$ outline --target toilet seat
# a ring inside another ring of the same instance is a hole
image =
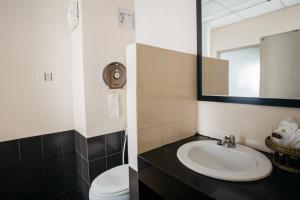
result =
[[[105,197],[103,198],[115,197],[125,195],[129,193],[129,170],[128,165],[122,165],[111,169],[101,174],[97,177],[96,177],[92,183],[90,190],[90,195],[97,197]]]

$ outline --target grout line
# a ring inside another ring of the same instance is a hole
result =
[[[44,159],[45,155],[44,152],[44,148],[42,136],[40,136],[41,143],[42,151],[42,156]]]
[[[106,166],[106,170],[108,168],[107,161],[107,140],[106,142],[107,137],[108,136],[104,135],[105,143],[104,141],[105,145],[105,152]]]
[[[62,160],[63,164],[62,162],[63,168],[63,173],[64,185],[64,189],[65,187],[66,179],[65,164],[64,148],[63,142],[64,144],[63,139],[63,133],[62,132],[60,133],[61,137],[61,142],[62,146],[61,144],[62,156]]]
[[[110,157],[114,156],[118,154],[122,153],[122,151],[118,151],[120,152],[115,153],[105,156],[100,157],[89,161],[90,162],[96,161],[99,160]]]
[[[43,140],[43,136],[39,136],[40,138],[41,145],[42,159],[42,164],[43,178],[43,182],[46,181],[46,172],[45,167],[46,169],[45,165],[45,161],[44,148]]]
[[[17,140],[18,144],[18,148],[19,160],[19,165],[23,164],[22,163],[21,153],[20,140],[20,139]]]

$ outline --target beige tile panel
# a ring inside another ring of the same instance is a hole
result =
[[[142,86],[197,86],[197,56],[195,55],[164,49],[146,45],[138,44],[137,47],[138,69],[137,69],[139,73],[138,78],[138,85]]]
[[[162,76],[163,68],[161,60],[163,59],[164,51],[163,49],[139,44],[137,47],[137,70],[141,72],[138,75],[138,86],[161,86],[162,80]]]
[[[162,79],[161,86],[181,86],[181,82],[184,71],[185,66],[184,65],[184,54],[175,51],[165,50],[162,52],[160,66],[162,69]]]
[[[169,124],[163,125],[162,136],[162,143],[163,145],[175,142],[181,139],[182,132],[181,121],[177,121]]]
[[[160,87],[138,87],[138,98],[137,102],[138,106],[138,129],[148,128],[150,127],[157,126],[162,124],[162,108],[163,104],[161,91],[162,91]]]
[[[163,124],[167,124],[173,122],[181,120],[182,111],[182,107],[181,102],[182,102],[181,89],[180,87],[163,87],[162,90],[162,98],[163,104],[162,108],[163,120]]]
[[[157,148],[161,146],[162,144],[162,126],[156,126],[154,127],[149,128],[145,129],[142,129],[138,130],[138,152],[141,153]]]
[[[182,71],[182,77],[181,86],[192,86],[196,87],[197,85],[197,57],[196,55],[188,54],[183,54],[184,60]]]
[[[182,118],[183,120],[190,119],[196,119],[197,115],[197,102],[196,87],[183,87],[181,88],[182,92]]]
[[[182,120],[181,122],[182,126],[181,124],[182,130],[181,137],[182,139],[185,138],[195,135],[195,134],[197,131],[197,120],[195,119],[192,119],[188,120]]]

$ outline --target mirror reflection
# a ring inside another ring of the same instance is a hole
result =
[[[202,29],[203,53],[202,76],[202,95],[211,96],[259,97],[266,98],[300,99],[300,0],[260,0],[233,0],[226,0],[222,1],[216,0],[202,0]]]

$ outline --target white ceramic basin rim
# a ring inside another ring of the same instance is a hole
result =
[[[269,175],[272,171],[272,164],[266,156],[259,152],[251,148],[241,145],[237,144],[235,148],[226,148],[226,147],[217,145],[216,141],[208,140],[201,140],[203,141],[198,141],[187,143],[183,145],[178,149],[177,154],[178,159],[187,167],[194,171],[207,176],[223,180],[234,181],[251,181],[258,180],[264,178]]]

